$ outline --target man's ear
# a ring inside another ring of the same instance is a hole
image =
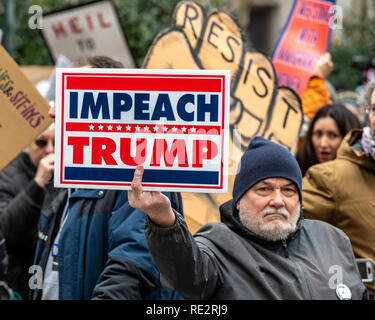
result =
[[[240,201],[242,200],[238,200],[235,206],[236,206],[236,208],[239,212],[240,206]]]

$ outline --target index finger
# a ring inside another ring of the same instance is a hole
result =
[[[134,172],[134,176],[131,185],[132,191],[136,193],[137,195],[142,192],[142,180],[144,171],[144,167],[142,165],[138,165],[135,170]]]

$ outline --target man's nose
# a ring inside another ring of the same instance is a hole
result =
[[[285,202],[282,194],[280,189],[275,189],[272,195],[272,198],[270,202],[270,206],[277,208],[280,208],[285,206]]]

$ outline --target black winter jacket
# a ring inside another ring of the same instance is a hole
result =
[[[37,184],[33,178],[37,170],[26,153],[22,152],[0,172],[0,229],[6,239],[6,243],[9,259],[8,271],[6,281],[11,288],[21,294],[22,298],[26,299],[28,296],[28,280],[31,275],[27,272],[33,263],[33,260],[37,237],[37,227],[39,219],[41,207],[46,191]]]
[[[243,226],[238,217],[238,212],[230,201],[220,207],[222,223],[210,223],[201,228],[193,237],[190,233],[182,217],[178,213],[175,225],[169,228],[158,228],[149,218],[145,226],[146,237],[152,257],[161,274],[164,285],[177,291],[186,299],[337,299],[336,286],[341,283],[349,287],[353,299],[368,298],[367,291],[361,280],[348,237],[340,230],[324,222],[300,219],[297,230],[285,241],[268,241],[256,235]]]

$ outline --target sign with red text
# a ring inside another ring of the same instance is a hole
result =
[[[0,143],[0,171],[39,135],[48,128],[52,121],[48,114],[50,107],[47,101],[41,95],[30,80],[26,76],[4,48],[0,44]]]
[[[172,70],[69,68],[56,68],[56,153],[54,181],[56,187],[70,187],[120,189],[130,189],[135,167],[142,164],[145,168],[143,186],[145,190],[158,190],[227,193],[227,181],[229,126],[229,110],[230,82],[229,71],[205,70]]]
[[[273,53],[272,61],[276,71],[279,85],[293,88],[300,96],[306,88],[310,76],[312,75],[314,66],[319,58],[326,52],[329,41],[330,33],[330,24],[333,13],[333,7],[335,0],[320,1],[316,0],[295,0],[290,15]]]
[[[83,56],[106,55],[115,58],[123,63],[125,67],[131,68],[135,66],[133,58],[128,46],[112,1],[111,0],[93,2],[65,9],[48,13],[43,16],[43,25],[42,34],[46,42],[51,55],[56,62],[58,56],[63,55],[72,61],[76,60]]]

